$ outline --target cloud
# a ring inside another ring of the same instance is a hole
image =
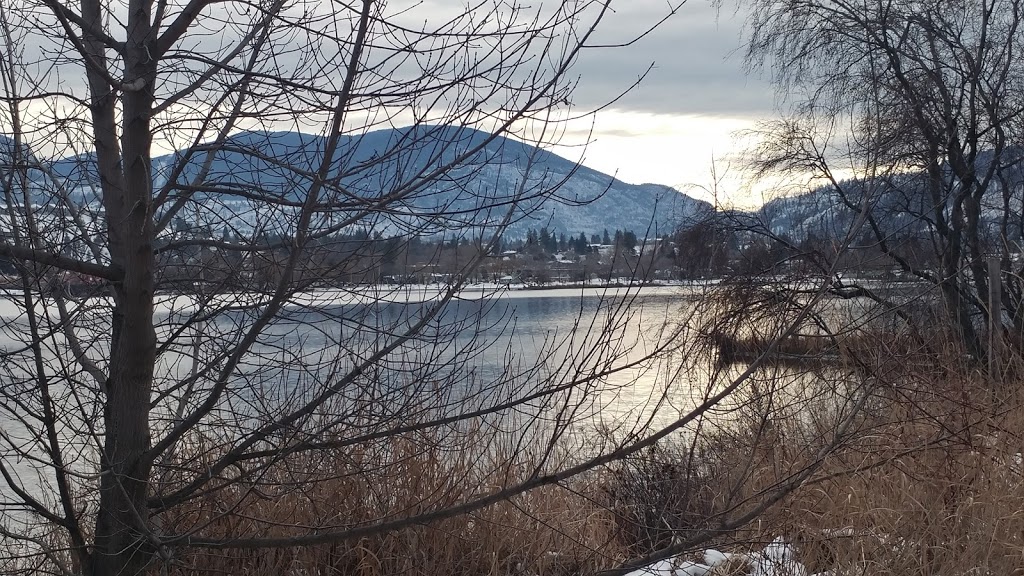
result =
[[[742,62],[742,15],[720,12],[709,3],[691,1],[649,34],[629,46],[591,49],[584,52],[573,71],[581,80],[572,100],[581,107],[598,106],[614,98],[633,83],[650,66],[654,65],[641,84],[615,104],[617,109],[660,114],[691,114],[736,117],[763,117],[772,114],[775,102],[773,90],[765,79],[744,69]],[[596,42],[607,44],[625,43],[639,35],[667,12],[664,0],[636,0],[617,6],[601,25]]]
[[[750,204],[743,194],[741,183],[744,176],[741,165],[733,157],[744,145],[735,139],[736,133],[753,127],[753,119],[686,115],[666,115],[612,109],[599,114],[593,124],[593,132],[586,126],[571,122],[562,140],[551,150],[569,159],[580,160],[587,166],[634,184],[649,182],[669,185],[706,200],[724,201],[727,195],[732,203]],[[713,190],[723,196],[715,199]],[[713,178],[712,169],[718,174]]]
[[[571,101],[582,109],[599,107],[616,98],[652,66],[641,84],[615,103],[615,108],[643,113],[759,117],[770,115],[774,107],[773,91],[767,81],[744,70],[742,59],[742,28],[745,14],[715,7],[712,0],[689,0],[672,16],[645,35],[648,30],[669,14],[670,4],[680,0],[615,0],[588,44],[600,46],[583,50],[569,75],[580,79]],[[459,16],[465,8],[464,4],[445,0],[394,0],[391,10],[411,24],[427,18],[433,26]],[[522,21],[538,15],[547,17],[562,4],[524,2],[525,10],[518,15]],[[598,2],[584,12],[580,27],[587,26],[586,17],[597,17]],[[483,9],[476,17],[497,21]],[[508,18],[509,14],[499,8],[498,13]]]

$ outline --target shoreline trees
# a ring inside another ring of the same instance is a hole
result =
[[[876,249],[905,275],[932,284],[940,295],[946,322],[971,357],[982,361],[992,344],[984,334],[1021,333],[1023,328],[1019,215],[1024,196],[1024,68],[1022,64],[1021,3],[1017,0],[988,0],[956,3],[928,2],[865,3],[812,1],[791,5],[752,0],[747,62],[753,67],[770,65],[778,87],[790,100],[792,115],[764,128],[764,142],[754,162],[757,175],[786,174],[812,175],[825,183],[829,203],[847,214],[846,223],[858,222],[857,238]],[[923,238],[919,245],[932,256],[922,259],[906,253],[902,238]],[[996,294],[1002,314],[995,313],[989,303],[990,294]],[[764,225],[761,234],[773,235]]]

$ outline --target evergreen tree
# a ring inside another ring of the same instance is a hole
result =
[[[604,229],[603,236],[601,240],[601,244],[604,245],[609,245],[612,243],[607,229]]]
[[[588,248],[587,239],[585,233],[581,232],[579,236],[574,243],[574,249],[575,253],[581,255],[586,253]]]
[[[625,231],[622,235],[621,242],[622,246],[626,248],[631,250],[637,246],[638,242],[637,238],[635,233],[631,231]]]

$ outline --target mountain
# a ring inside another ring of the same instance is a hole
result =
[[[924,237],[929,235],[938,208],[947,220],[952,217],[953,194],[960,184],[946,166],[942,176],[944,189],[943,198],[937,204],[930,194],[926,174],[919,172],[907,172],[882,177],[839,182],[850,205],[846,204],[833,186],[821,186],[803,194],[772,199],[756,211],[736,217],[747,220],[747,226],[764,226],[775,234],[799,241],[810,237],[842,239],[857,221],[860,206],[867,206],[878,227],[887,235],[899,238]],[[1007,148],[1002,154],[998,178],[993,179],[980,202],[980,226],[998,237],[1001,218],[1005,214],[1003,190],[1010,190],[1009,214],[1021,215],[1024,200],[1019,191],[1024,189],[1024,148]],[[1007,232],[1012,239],[1024,236],[1024,222],[1017,216],[1007,221]],[[975,162],[977,173],[983,174],[993,160],[993,153],[985,151],[979,154]],[[862,231],[863,238],[869,239],[866,226]]]
[[[712,210],[710,205],[665,186],[628,184],[528,144],[472,129],[446,126],[419,126],[377,131],[341,138],[330,173],[331,185],[320,200],[341,203],[353,210],[367,199],[391,197],[385,210],[370,213],[359,225],[384,234],[413,227],[434,235],[455,228],[492,226],[508,216],[512,220],[505,237],[524,237],[528,228],[547,227],[551,232],[573,235],[619,229],[632,230],[639,236],[670,231]],[[262,226],[269,214],[251,199],[255,195],[273,198],[284,204],[299,204],[305,198],[315,172],[322,162],[326,143],[322,137],[296,132],[250,132],[232,135],[208,157],[206,151],[189,157],[175,182],[201,185],[191,187],[193,198],[215,214],[210,223],[231,221],[231,226],[242,230]],[[77,203],[96,202],[97,179],[94,157],[89,154],[57,161],[52,168]],[[154,185],[163,187],[184,157],[182,151],[153,159]],[[183,185],[170,189],[170,200],[185,192]],[[288,218],[288,210],[280,210],[282,219]]]

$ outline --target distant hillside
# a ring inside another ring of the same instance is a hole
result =
[[[424,126],[371,132],[361,136],[343,138],[332,175],[345,193],[372,199],[386,193],[400,199],[390,204],[388,212],[371,217],[373,231],[388,234],[413,223],[438,234],[446,229],[499,222],[514,201],[516,208],[507,237],[523,237],[529,228],[547,227],[550,231],[572,235],[619,229],[633,230],[641,237],[647,232],[669,232],[710,211],[711,206],[668,187],[648,184],[632,185],[521,142],[499,136],[451,170],[435,174],[436,170],[485,142],[490,135],[476,130],[441,126]],[[308,175],[321,164],[325,142],[321,137],[294,132],[245,132],[232,136],[210,161],[196,198],[212,200],[203,205],[219,213],[214,220],[229,221],[239,229],[251,228],[258,217],[246,197],[255,193],[298,203],[304,198],[311,180]],[[96,202],[96,175],[91,154],[57,161],[52,169],[79,203]],[[154,185],[164,186],[181,153],[176,153],[153,160]],[[194,156],[176,180],[178,184],[195,182],[206,158],[203,154]],[[417,220],[441,211],[447,216],[425,223]],[[413,190],[407,186],[416,174],[424,178]],[[555,195],[549,199],[542,191],[557,187]],[[170,196],[181,194],[180,186]]]
[[[881,178],[839,182],[846,194],[847,205],[833,186],[822,186],[804,194],[774,199],[755,211],[744,215],[746,219],[756,219],[759,225],[768,227],[772,233],[785,235],[798,241],[812,235],[821,238],[842,238],[856,221],[860,206],[867,206],[880,229],[888,236],[904,237],[919,237],[926,234],[935,218],[936,209],[940,210],[946,219],[950,218],[951,191],[943,191],[944,199],[937,204],[929,192],[924,174],[910,172]],[[1011,214],[1021,215],[1024,186],[1024,150],[1011,150],[1004,153],[1004,163],[1008,158],[1010,163],[1001,171],[1003,181],[994,179],[981,203],[981,226],[990,228],[994,233],[1004,212],[1004,188],[1010,190],[1009,207]],[[1010,238],[1024,238],[1024,221],[1018,216],[1007,221],[1007,232]],[[979,172],[985,168],[992,154],[981,154],[977,162]],[[947,185],[956,180],[946,177]]]

